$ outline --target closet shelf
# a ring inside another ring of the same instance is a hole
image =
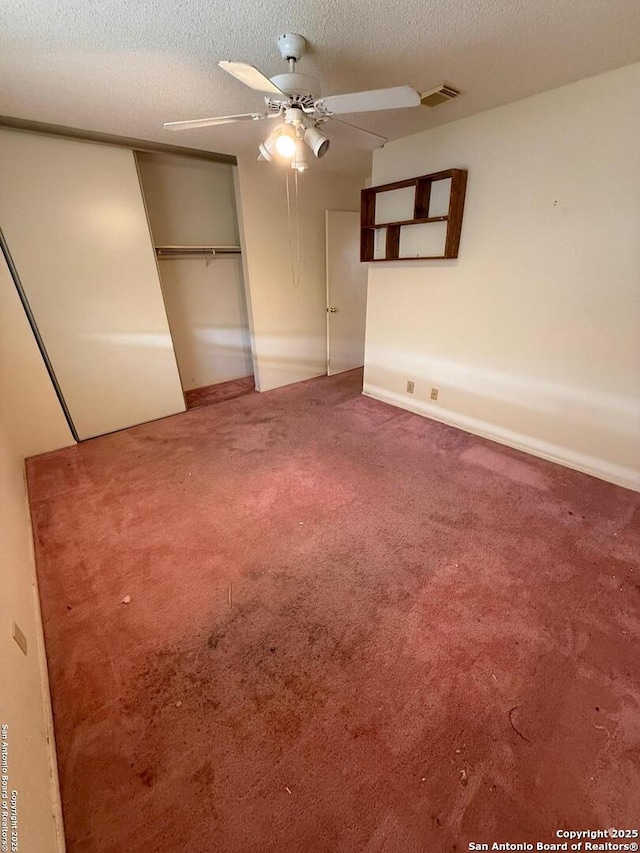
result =
[[[232,254],[240,254],[241,250],[240,246],[221,246],[169,245],[155,247],[156,255],[158,259],[162,259],[196,257],[213,257]]]

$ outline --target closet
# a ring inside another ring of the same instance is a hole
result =
[[[185,411],[184,391],[252,374],[252,366],[231,165],[162,154],[137,154],[130,148],[2,128],[0,132],[0,225],[3,247],[17,287],[75,437],[81,440]],[[164,259],[155,247],[180,246],[186,254]],[[211,248],[227,246],[232,255],[211,254]]]

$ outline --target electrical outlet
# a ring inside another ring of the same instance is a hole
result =
[[[439,389],[434,387],[431,388],[430,399],[436,401],[437,401],[438,397]]]
[[[26,637],[18,625],[14,622],[12,622],[12,634],[13,638],[24,654],[27,655],[27,641]]]
[[[408,380],[406,384],[406,392],[413,395],[414,391],[415,385],[414,381]]]

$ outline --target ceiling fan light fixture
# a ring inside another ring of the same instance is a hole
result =
[[[268,161],[272,161],[274,151],[279,135],[279,128],[277,128],[272,131],[264,142],[260,143],[258,149],[261,158]]]
[[[294,128],[289,125],[285,124],[278,129],[277,136],[275,143],[275,151],[281,156],[288,159],[292,158],[296,152],[296,134]]]
[[[303,139],[297,139],[296,144],[295,153],[291,162],[291,167],[299,172],[307,171],[308,167],[307,152],[307,147]]]
[[[320,158],[326,154],[329,148],[330,140],[320,132],[320,131],[314,124],[305,129],[304,141],[311,149],[316,157],[316,158]]]
[[[261,143],[258,148],[259,154],[258,160],[265,161],[271,161],[272,157],[270,153],[267,149],[265,143]]]

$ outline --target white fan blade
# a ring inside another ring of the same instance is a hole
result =
[[[332,118],[323,128],[331,138],[337,137],[343,140],[347,145],[349,144],[369,150],[382,147],[388,140],[388,138],[352,124],[336,118]]]
[[[176,131],[199,128],[250,120],[255,121],[271,117],[268,113],[251,113],[247,114],[242,114],[182,121],[170,122],[163,124],[164,130]]]
[[[330,96],[321,99],[321,103],[328,112],[338,114],[374,111],[418,106],[420,102],[420,94],[409,86],[400,86],[391,88]]]
[[[279,88],[257,69],[249,64],[229,61],[221,61],[217,63],[222,69],[251,88],[260,92],[283,94]]]

